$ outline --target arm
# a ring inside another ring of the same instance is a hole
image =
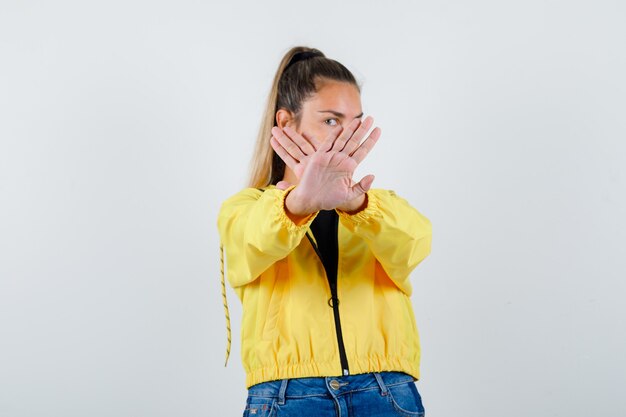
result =
[[[233,287],[245,285],[255,280],[260,274],[277,261],[287,256],[300,242],[304,236],[308,227],[315,217],[316,213],[309,214],[296,224],[290,218],[285,210],[285,198],[294,186],[284,190],[273,188],[262,191],[252,188],[248,188],[229,198],[222,204],[218,217],[218,227],[220,238],[225,250],[227,262],[227,276],[230,283]]]
[[[365,240],[376,258],[392,281],[404,292],[410,296],[412,292],[409,274],[431,251],[432,228],[430,220],[415,209],[408,202],[389,190],[372,189],[367,192],[367,199],[365,208],[353,214],[338,210],[341,223],[358,236]]]

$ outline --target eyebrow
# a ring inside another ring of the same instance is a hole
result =
[[[345,115],[342,113],[332,110],[322,110],[317,112],[322,113],[331,113],[336,116],[341,118],[345,118]],[[355,116],[355,119],[358,118],[362,117],[364,113],[362,111],[359,115]]]

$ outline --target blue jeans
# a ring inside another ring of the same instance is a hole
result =
[[[285,379],[260,383],[249,387],[244,417],[314,417],[324,416],[347,417],[379,417],[388,416],[423,417],[425,412],[420,395],[415,385],[413,377],[401,372],[382,372],[336,377],[318,377]]]

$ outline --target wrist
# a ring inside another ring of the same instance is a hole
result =
[[[298,192],[296,186],[290,190],[287,191],[287,195],[284,201],[285,210],[288,216],[297,224],[312,214],[318,211],[302,196]]]
[[[343,205],[337,207],[336,209],[349,214],[355,214],[361,211],[367,207],[368,200],[366,192],[360,196],[350,201]]]

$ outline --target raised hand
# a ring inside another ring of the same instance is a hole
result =
[[[322,142],[317,142],[313,139],[304,143],[304,137],[293,139],[286,135],[272,138],[272,146],[280,157],[295,172],[299,179],[298,186],[293,189],[288,197],[288,205],[291,212],[296,215],[305,215],[322,209],[349,208],[351,203],[368,191],[374,179],[374,175],[367,175],[358,182],[351,179],[356,168],[374,146],[380,137],[380,128],[376,127],[362,144],[361,140],[373,123],[373,118],[369,117],[362,123],[358,120],[354,121],[344,130],[334,129],[326,140]],[[317,145],[317,149],[312,153],[308,153],[313,145],[311,141]],[[340,131],[341,135],[337,136]]]
[[[285,163],[294,173],[298,179],[300,179],[308,161],[317,148],[326,140],[333,140],[340,131],[340,126],[333,130],[323,142],[318,139],[305,133],[301,134],[286,125],[282,130],[280,127],[274,126],[271,131],[272,135],[270,142],[271,146]],[[284,181],[280,181],[277,186],[282,189],[288,188],[291,184]]]
[[[285,163],[294,173],[297,179],[300,179],[304,170],[313,153],[325,142],[337,140],[344,144],[354,135],[355,141],[351,142],[357,147],[363,137],[371,127],[373,123],[373,117],[368,117],[362,123],[360,119],[354,119],[343,131],[340,125],[337,126],[328,133],[327,137],[321,140],[318,138],[305,132],[299,133],[287,125],[283,128],[274,126],[271,131],[272,135],[270,142],[272,147]],[[288,188],[291,184],[285,181],[280,181],[277,185],[278,188],[284,189]],[[354,147],[348,150],[353,152]]]

